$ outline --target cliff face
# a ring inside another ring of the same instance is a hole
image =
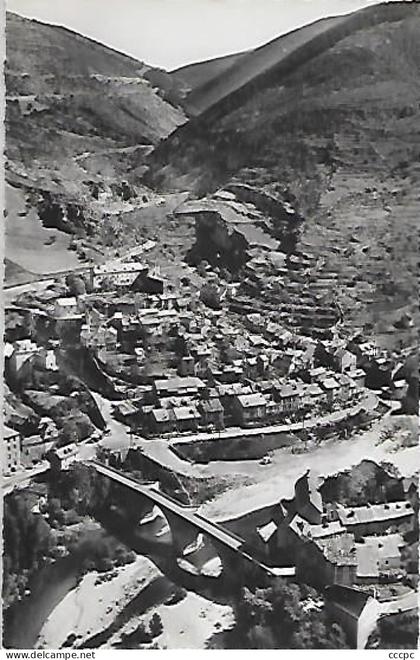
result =
[[[318,288],[331,298],[335,297],[353,324],[377,324],[385,309],[391,324],[395,314],[406,308],[414,309],[413,293],[416,283],[415,237],[419,234],[415,219],[419,210],[418,194],[414,192],[419,173],[420,137],[420,7],[413,3],[392,3],[375,7],[375,24],[360,25],[322,51],[285,69],[274,66],[233,94],[229,94],[201,115],[176,131],[151,155],[148,181],[161,188],[191,190],[198,196],[208,195],[221,187],[249,185],[269,194],[281,193],[294,201],[294,209],[306,219],[298,248],[316,256]],[[385,335],[390,330],[382,322],[381,333]],[[237,66],[245,66],[242,58]]]
[[[281,249],[290,251],[289,243],[295,245],[303,219],[297,214],[289,202],[274,195],[266,193],[249,185],[237,184],[215,193],[213,197],[184,203],[175,212],[175,216],[181,220],[186,216],[195,222],[196,241],[189,255],[191,260],[196,263],[204,259],[216,265],[220,265],[235,273],[250,260],[253,249],[264,252]]]

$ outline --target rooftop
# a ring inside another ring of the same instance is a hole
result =
[[[353,534],[344,533],[342,534],[325,538],[320,538],[314,539],[317,545],[323,553],[326,559],[332,563],[339,565],[357,565],[355,541]]]
[[[395,502],[380,504],[368,504],[361,507],[349,508],[339,507],[337,512],[342,524],[347,527],[354,525],[372,522],[377,522],[396,519],[412,515],[415,515],[411,504],[405,501]]]
[[[200,416],[195,406],[185,406],[181,407],[177,407],[172,410],[174,417],[176,421],[181,421],[193,419],[198,419]]]
[[[70,306],[77,306],[78,303],[76,297],[61,297],[63,298],[58,298],[56,301],[56,305],[63,307]]]
[[[366,605],[368,601],[372,598],[369,594],[353,588],[335,584],[326,588],[327,599],[331,602],[333,602],[354,618],[358,619]]]
[[[184,377],[176,377],[165,379],[161,379],[155,380],[155,387],[158,392],[173,391],[175,392],[181,389],[200,389],[205,387],[204,383],[200,378],[189,376]]]
[[[261,394],[257,393],[251,394],[243,394],[238,396],[237,398],[240,404],[244,408],[266,406],[266,399]]]

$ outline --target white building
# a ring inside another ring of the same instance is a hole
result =
[[[10,354],[8,366],[12,377],[18,377],[23,365],[39,351],[37,344],[29,339],[14,341],[13,347],[13,351],[9,351]]]
[[[128,262],[124,263],[119,261],[112,261],[105,264],[99,265],[93,268],[91,272],[92,284],[94,289],[99,289],[108,283],[115,287],[127,287],[132,285],[140,273],[147,272],[149,266],[136,262]]]
[[[72,318],[81,316],[81,314],[78,301],[76,297],[65,297],[56,299],[54,306],[54,315],[56,319],[61,319]]]

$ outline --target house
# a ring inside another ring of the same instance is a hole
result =
[[[377,358],[380,354],[380,349],[378,345],[373,341],[367,341],[369,342],[360,343],[355,350],[356,350],[362,360],[364,358],[370,360]]]
[[[41,349],[38,354],[38,362],[43,369],[50,371],[57,371],[58,369],[55,350],[51,349]]]
[[[39,424],[39,432],[41,436],[45,441],[52,440],[56,440],[58,436],[58,432],[57,427],[54,421],[50,418],[45,416],[46,417],[41,417]]]
[[[78,449],[76,443],[72,443],[56,449],[50,450],[46,455],[46,457],[50,463],[51,470],[54,472],[58,472],[62,470],[67,470],[76,459],[78,455]]]
[[[217,392],[225,411],[225,415],[229,415],[233,414],[234,403],[235,399],[238,395],[247,395],[252,393],[251,387],[237,382],[236,383],[224,384],[218,384],[214,387]]]
[[[414,511],[410,503],[405,501],[377,504],[367,504],[360,507],[346,508],[337,504],[337,514],[341,524],[354,534],[357,540],[367,535],[378,534],[382,534],[391,527],[397,527],[408,524],[411,525],[414,520]]]
[[[325,392],[317,383],[313,383],[306,386],[305,391],[305,397],[308,403],[314,405],[323,401],[325,397]]]
[[[332,402],[337,399],[338,395],[342,390],[342,386],[332,377],[326,377],[319,381],[320,386],[324,391],[328,402]]]
[[[213,426],[217,429],[224,429],[224,409],[219,398],[202,399],[198,405],[198,410],[201,416],[201,422],[204,427]]]
[[[370,635],[374,630],[381,611],[380,603],[373,596],[366,592],[346,586],[340,585],[331,585],[326,588],[326,610],[329,616],[341,626],[346,634],[350,645],[354,648],[361,649],[365,648]]]
[[[156,269],[150,272],[146,269],[139,273],[131,284],[131,289],[134,291],[151,294],[164,294],[165,286],[165,281]]]
[[[353,381],[357,387],[362,388],[365,386],[365,381],[366,375],[363,369],[356,369],[348,372],[348,375]]]
[[[308,537],[304,538],[302,543],[298,545],[295,552],[296,562],[296,572],[299,580],[321,588],[331,584],[338,584],[350,586],[355,582],[357,564],[354,534],[344,533],[336,534],[336,535]]]
[[[63,297],[59,298],[55,301],[53,314],[56,319],[65,319],[75,317],[80,317],[81,315],[78,301],[76,297]]]
[[[37,344],[29,339],[22,339],[24,340],[19,340],[13,343],[13,350],[7,364],[7,371],[13,379],[20,378],[23,366],[40,350]]]
[[[308,373],[310,383],[317,383],[319,384],[323,378],[327,377],[328,372],[326,368],[324,367],[317,367],[309,370],[309,375]]]
[[[194,404],[189,406],[181,406],[173,408],[172,412],[174,416],[175,427],[178,432],[192,431],[196,431],[197,429],[200,418],[200,414]]]
[[[154,408],[149,412],[148,419],[149,424],[151,431],[155,434],[164,434],[173,432],[175,428],[175,418],[172,409],[158,408]]]
[[[338,394],[339,398],[343,401],[347,401],[350,397],[351,393],[355,389],[355,385],[348,375],[344,373],[337,373],[334,378],[339,385],[340,389]]]
[[[234,399],[232,412],[234,416],[235,422],[241,426],[247,426],[250,424],[256,423],[264,421],[266,414],[267,401],[263,395],[259,393],[254,393],[250,394],[237,395]]]
[[[356,355],[344,348],[340,347],[334,351],[332,356],[333,360],[334,367],[338,372],[343,373],[355,370],[357,361]]]
[[[380,536],[365,536],[360,543],[356,544],[357,569],[357,573],[356,577],[358,582],[367,582],[372,581],[377,582],[382,575],[401,569],[401,550],[405,544],[403,537],[397,533]]]
[[[195,374],[194,370],[195,364],[194,358],[190,355],[180,357],[178,369],[180,376],[194,376]]]
[[[96,266],[91,270],[91,285],[94,290],[101,289],[127,287],[131,287],[138,277],[142,274],[148,272],[148,266],[137,262],[123,262],[117,260],[111,261],[104,264]]]
[[[101,325],[97,327],[88,327],[87,325],[83,325],[81,331],[81,343],[88,348],[90,348],[95,351],[105,350],[107,352],[114,352],[117,350],[118,340],[118,330],[113,326]]]
[[[301,394],[302,396],[302,392],[295,384],[291,384],[283,384],[275,385],[273,389],[273,396],[274,400],[280,403],[280,412],[286,414],[295,412],[301,407],[302,403]]]
[[[268,374],[270,367],[270,360],[268,355],[263,353],[257,356],[257,373],[259,377],[264,377]]]
[[[131,427],[137,426],[140,422],[142,416],[138,406],[137,406],[132,402],[128,400],[124,400],[117,403],[113,405],[113,414],[116,419],[127,425]]]
[[[345,533],[346,529],[337,521],[325,521],[323,518],[321,524],[314,524],[310,523],[297,513],[293,513],[293,508],[289,514],[284,517],[278,527],[276,540],[277,548],[288,551],[292,557],[295,554],[299,545],[304,541],[321,538],[326,538]]]
[[[2,461],[3,470],[3,474],[6,475],[17,470],[21,464],[21,438],[20,433],[7,426],[3,426],[3,455],[4,457]]]
[[[200,346],[193,350],[193,355],[194,353],[196,359],[196,363],[194,369],[195,375],[199,377],[206,377],[208,373],[212,358],[213,354],[211,349],[207,346]]]
[[[166,379],[159,379],[155,380],[153,386],[154,394],[157,399],[170,396],[192,396],[197,395],[203,391],[206,387],[203,381],[197,377],[189,376],[183,377],[179,376]]]

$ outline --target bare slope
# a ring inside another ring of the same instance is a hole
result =
[[[8,13],[6,27],[7,40],[6,77],[7,122],[6,147],[9,171],[16,174],[25,174],[31,179],[51,179],[55,175],[62,183],[77,181],[90,173],[96,173],[98,162],[91,164],[87,154],[115,154],[110,171],[122,172],[130,158],[130,152],[124,153],[121,149],[143,145],[155,145],[186,120],[183,111],[164,100],[165,90],[152,85],[147,78],[153,70],[145,64],[71,31]]]
[[[101,242],[108,233],[107,243],[114,244],[119,214],[143,198],[144,187],[138,185],[138,173],[132,169],[141,167],[143,157],[187,118],[178,103],[180,96],[176,79],[163,72],[69,30],[8,13],[6,28],[7,37],[6,82],[6,178],[11,185],[21,188],[25,207],[16,223],[9,214],[6,249],[8,258],[25,268],[22,252],[26,245],[28,256],[48,250],[53,258],[60,241],[45,246],[39,230],[39,240],[32,244],[32,219],[39,216],[44,225],[84,236],[91,235],[94,241]],[[112,213],[110,233],[104,225],[104,216]]]
[[[325,18],[281,36],[239,58],[219,75],[204,82],[201,86],[194,88],[187,100],[188,112],[193,115],[198,115],[218,106],[218,111],[222,113],[236,103],[240,102],[243,97],[256,92],[272,75],[277,78],[321,53],[355,30],[402,17],[407,12],[407,3],[389,3],[391,4],[369,7],[349,15]]]
[[[219,76],[232,66],[247,54],[246,52],[240,52],[203,61],[190,64],[171,71],[170,75],[175,77],[178,80],[182,80],[190,91],[200,87]]]

